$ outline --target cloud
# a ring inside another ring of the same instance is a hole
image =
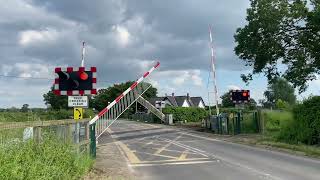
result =
[[[240,90],[241,88],[239,86],[235,85],[228,85],[227,88],[229,90]]]
[[[53,41],[57,39],[57,35],[58,35],[57,31],[51,29],[49,30],[40,30],[42,31],[29,30],[20,32],[20,35],[19,44],[25,46],[30,44],[33,43],[41,42],[46,41]]]
[[[1,39],[0,46],[0,74],[29,77],[38,77],[53,78],[53,71],[55,66],[79,66],[81,61],[81,42],[85,41],[87,46],[86,51],[85,66],[97,66],[98,81],[104,81],[97,85],[102,88],[108,86],[113,83],[134,80],[150,68],[156,61],[160,61],[161,65],[152,75],[153,85],[158,86],[161,93],[170,93],[176,91],[184,95],[187,91],[204,94],[206,90],[203,86],[204,75],[210,68],[210,54],[208,30],[209,23],[213,26],[213,35],[216,54],[217,70],[239,72],[247,69],[233,53],[234,44],[233,35],[236,29],[245,23],[245,11],[250,1],[223,1],[213,0],[194,1],[177,0],[173,1],[167,0],[159,1],[139,0],[119,0],[97,1],[93,2],[85,0],[12,0],[8,1],[0,0],[0,26],[0,35]],[[36,105],[42,104],[42,93],[46,92],[53,83],[51,79],[27,80],[10,80],[10,92],[19,93],[22,88],[29,99],[12,96],[5,101],[1,99],[0,106],[12,106],[7,104],[19,105],[28,100]],[[1,87],[7,84],[8,79],[0,78]]]

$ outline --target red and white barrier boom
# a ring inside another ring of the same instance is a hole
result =
[[[97,115],[89,122],[91,126],[92,125],[95,124],[95,129],[96,139],[98,139],[117,118],[119,118],[123,112],[124,112],[143,94],[151,87],[151,84],[143,83],[141,83],[144,79],[148,77],[155,69],[159,67],[160,63],[158,61],[155,66],[154,66],[147,72],[135,82],[125,91],[120,95],[112,102]]]

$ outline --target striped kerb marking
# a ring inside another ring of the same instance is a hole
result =
[[[135,82],[125,91],[120,95],[112,102],[105,108],[100,112],[98,113],[98,117],[100,117],[104,115],[109,109],[121,100],[121,98],[122,98],[132,90],[145,78],[150,74],[152,73],[155,68],[159,67],[160,63],[158,62],[157,61],[156,65],[155,65],[147,72],[140,78]],[[98,119],[99,118],[94,118],[88,123],[92,124],[95,123]],[[93,73],[95,69],[91,69],[91,70]]]

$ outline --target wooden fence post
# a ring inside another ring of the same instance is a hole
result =
[[[40,127],[34,127],[33,129],[34,141],[38,143],[40,143],[42,139],[41,134],[42,134],[41,131],[42,128]]]

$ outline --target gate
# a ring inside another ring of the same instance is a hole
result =
[[[257,133],[261,132],[262,127],[261,126],[261,118],[260,120],[261,112],[259,111],[239,111],[237,112],[222,113],[218,116],[209,116],[204,123],[204,126],[208,129],[209,129],[215,133],[220,134],[226,134],[235,135],[239,134],[244,133],[244,134]]]
[[[151,104],[146,103],[142,96],[151,86],[151,84],[141,83],[144,79],[148,77],[155,69],[159,67],[160,63],[159,62],[153,67],[140,78],[135,82],[125,91],[120,95],[89,122],[90,126],[90,151],[92,156],[95,157],[96,153],[96,143],[98,139],[116,120],[133,104],[140,98],[139,102],[143,103],[144,106],[150,107]],[[152,108],[151,112],[157,113],[156,115],[160,116],[162,115],[156,112]]]

